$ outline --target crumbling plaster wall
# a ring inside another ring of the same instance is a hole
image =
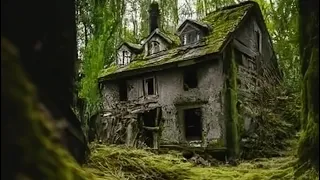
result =
[[[145,101],[148,106],[140,106],[141,111],[137,109],[135,112],[141,112],[147,107],[151,108],[161,106],[162,112],[162,117],[161,124],[162,130],[160,144],[174,144],[185,143],[183,121],[179,116],[177,112],[191,105],[198,105],[202,110],[203,134],[203,147],[210,143],[222,139],[224,140],[224,121],[221,100],[224,78],[222,70],[222,62],[216,59],[208,63],[198,65],[198,87],[184,92],[183,85],[183,68],[169,70],[146,74],[142,76],[127,78],[128,94],[128,102],[139,101],[143,104]],[[114,85],[106,84],[103,89],[102,93],[104,98],[104,104],[106,110],[118,102],[118,94],[117,89]],[[154,96],[145,97],[143,91],[143,79],[152,76],[156,78],[156,84],[157,94]],[[147,102],[148,99],[153,99],[153,103]]]

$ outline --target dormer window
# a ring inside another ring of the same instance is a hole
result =
[[[130,61],[130,52],[126,51],[123,51],[123,59],[124,65],[128,64]]]
[[[200,39],[200,33],[194,30],[195,31],[190,31],[186,33],[182,34],[183,45],[185,45],[195,43],[199,41]]]
[[[129,63],[130,63],[131,57],[131,53],[129,51],[125,50],[121,51],[118,55],[120,55],[120,57],[118,57],[118,64],[121,65],[125,65]]]
[[[181,24],[177,30],[177,33],[180,37],[180,39],[182,43],[182,45],[186,45],[196,43],[200,41],[204,36],[208,35],[211,30],[210,26],[204,23],[199,21],[191,20],[187,19]]]
[[[151,41],[149,44],[148,51],[149,49],[149,55],[154,54],[160,51],[160,43],[156,41]]]

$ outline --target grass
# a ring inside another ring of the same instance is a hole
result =
[[[238,166],[223,165],[207,167],[203,167],[184,161],[181,155],[177,152],[168,154],[157,154],[143,150],[116,146],[107,146],[94,144],[92,147],[92,152],[90,157],[84,168],[88,172],[94,175],[96,179],[105,180],[120,180],[124,179],[133,180],[193,180],[210,180],[214,179],[221,180],[256,180],[279,179],[287,180],[298,179],[314,180],[319,179],[316,172],[312,170],[307,171],[299,177],[294,177],[295,170],[296,158],[292,156],[273,158],[264,158],[241,162]]]

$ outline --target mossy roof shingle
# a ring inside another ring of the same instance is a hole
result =
[[[202,22],[207,24],[211,26],[212,30],[208,35],[204,37],[203,41],[200,42],[191,46],[182,46],[171,49],[164,52],[160,52],[156,54],[151,56],[143,57],[143,55],[139,55],[129,64],[125,66],[119,67],[116,65],[112,65],[107,68],[102,70],[99,75],[99,80],[107,79],[111,75],[120,74],[127,71],[136,70],[143,68],[153,67],[175,62],[183,61],[192,59],[200,57],[209,54],[218,53],[223,49],[224,45],[228,40],[229,36],[236,30],[239,24],[248,12],[250,8],[254,6],[254,3],[248,2],[223,8],[209,14],[204,18],[203,17]]]

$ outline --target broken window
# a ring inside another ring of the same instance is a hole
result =
[[[119,93],[120,101],[127,101],[127,86],[125,81],[123,81],[119,83]]]
[[[201,119],[202,115],[201,108],[191,108],[193,109],[188,109],[184,110],[184,117],[185,133],[185,137],[187,141],[198,140],[202,140],[202,121]]]
[[[145,94],[148,95],[152,95],[156,94],[155,89],[155,79],[153,78],[147,78],[146,80],[145,78],[144,84]]]
[[[189,69],[187,70],[185,70],[183,78],[184,82],[184,90],[186,91],[190,89],[195,88],[198,86],[197,71],[193,69],[194,70]]]

